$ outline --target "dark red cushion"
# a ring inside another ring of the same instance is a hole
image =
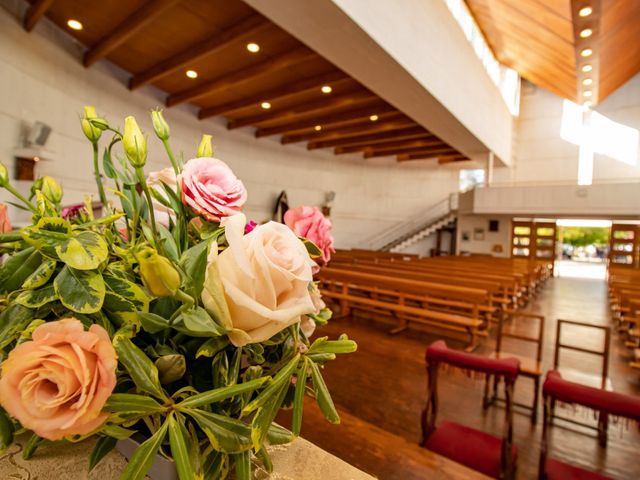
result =
[[[565,403],[577,404],[612,415],[640,421],[640,397],[628,395],[616,392],[612,392],[571,382],[563,379],[559,372],[553,370],[548,372],[543,387],[543,395],[550,397]]]
[[[609,478],[596,473],[563,463],[554,459],[547,459],[545,466],[546,480],[610,480]]]
[[[443,362],[459,368],[502,376],[508,380],[515,380],[518,374],[520,365],[519,360],[514,358],[496,359],[455,350],[448,348],[445,341],[439,340],[428,346],[426,351],[426,355],[427,362],[432,361]]]
[[[443,421],[425,442],[424,447],[429,450],[491,477],[499,479],[501,472],[501,457],[502,439],[478,430],[448,421]],[[517,446],[512,445],[512,452],[513,466],[517,459]]]

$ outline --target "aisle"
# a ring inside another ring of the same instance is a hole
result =
[[[395,470],[386,457],[386,452],[405,449],[407,441],[416,446],[420,438],[420,414],[425,397],[426,381],[424,362],[424,348],[435,336],[413,331],[391,337],[386,332],[387,327],[362,318],[332,322],[318,333],[333,336],[346,332],[359,343],[359,351],[327,366],[326,380],[337,407],[347,418],[356,417],[358,425],[352,423],[328,430],[319,415],[306,409],[303,436],[334,454],[370,473],[386,479],[424,478],[416,465],[414,475],[408,475],[406,465]],[[546,338],[543,359],[546,369],[552,365],[556,322],[557,317],[607,325],[606,285],[602,281],[565,278],[555,278],[550,281],[528,309],[544,314],[547,318]],[[640,463],[637,458],[640,436],[635,428],[631,428],[621,436],[616,427],[612,427],[609,436],[609,448],[601,450],[595,440],[584,435],[558,428],[554,429],[554,456],[599,471],[615,478],[640,478]],[[497,407],[490,408],[484,415],[481,407],[482,383],[459,376],[442,375],[439,419],[450,419],[500,435],[504,411]],[[532,429],[528,415],[516,414],[514,418],[515,440],[520,449],[519,479],[536,478],[540,436],[540,422]],[[610,374],[616,390],[640,394],[639,374],[626,365],[617,336],[613,334]],[[567,365],[576,368],[598,369],[597,362],[566,356]],[[517,396],[528,402],[531,397],[531,380],[521,378],[517,386]],[[596,345],[598,338],[584,333],[575,333],[573,340],[583,344]],[[388,437],[370,436],[371,428],[381,429],[389,433]],[[481,352],[490,350],[494,341],[487,338]]]

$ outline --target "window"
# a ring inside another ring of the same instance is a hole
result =
[[[463,192],[471,189],[479,185],[484,185],[485,179],[485,169],[464,169],[459,171],[459,191]]]

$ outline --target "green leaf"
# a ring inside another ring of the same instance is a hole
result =
[[[15,340],[33,319],[35,314],[34,310],[24,307],[16,303],[11,304],[0,313],[0,349],[4,348]]]
[[[103,169],[105,174],[108,178],[115,179],[117,178],[117,173],[114,167],[113,163],[111,159],[111,145],[105,149],[103,156]]]
[[[93,470],[93,469],[100,461],[105,456],[112,450],[114,449],[118,440],[115,438],[107,436],[108,437],[100,437],[96,443],[89,457],[89,471]]]
[[[173,322],[172,327],[181,332],[194,337],[218,337],[224,335],[225,332],[221,328],[202,307],[197,306],[184,312]]]
[[[54,281],[55,290],[63,305],[72,311],[86,314],[98,312],[102,308],[106,292],[106,287],[101,274],[96,271],[89,271],[77,270],[66,265],[56,277]]]
[[[292,427],[292,431],[295,436],[299,436],[301,430],[304,401],[307,381],[307,360],[304,360],[297,371],[295,376],[297,377],[295,390],[293,406]]]
[[[124,278],[107,275],[102,275],[106,286],[106,290],[104,304],[104,308],[113,312],[147,312],[151,298],[141,286]]]
[[[0,408],[0,453],[10,446],[13,441],[13,436],[15,428],[13,423],[4,409]]]
[[[256,454],[256,455],[260,460],[262,463],[264,468],[269,474],[273,473],[273,464],[269,455],[266,449],[265,450],[264,448],[259,450]]]
[[[278,445],[291,443],[295,438],[292,432],[281,426],[275,423],[273,423],[268,427],[267,438],[271,445]]]
[[[270,397],[269,401],[263,404],[257,411],[252,420],[251,438],[254,449],[258,450],[262,448],[262,445],[283,402],[289,386],[288,384],[280,384],[279,389]]]
[[[179,261],[179,250],[175,240],[171,233],[167,228],[160,224],[156,225],[160,237],[160,241],[165,243],[163,245],[166,256],[176,263]]]
[[[322,257],[323,253],[321,249],[313,242],[312,241],[305,238],[301,238],[311,258],[317,258]]]
[[[196,358],[205,357],[212,357],[227,346],[229,343],[228,337],[224,336],[218,337],[213,337],[205,341],[198,349],[196,353]]]
[[[12,292],[20,288],[27,278],[35,272],[42,263],[42,255],[33,247],[29,247],[10,257],[0,269],[0,292]]]
[[[141,444],[131,457],[125,469],[121,475],[120,480],[142,480],[150,469],[154,461],[156,455],[166,435],[169,423],[165,421],[161,427],[151,437]]]
[[[60,260],[64,262],[70,267],[79,270],[93,270],[98,268],[108,257],[108,247],[104,239],[97,233],[90,231],[84,231],[56,246],[55,250]]]
[[[119,362],[123,364],[139,391],[148,393],[162,400],[166,400],[167,398],[160,384],[158,371],[156,367],[146,354],[122,333],[117,333],[113,340],[113,345],[118,355]]]
[[[194,291],[194,297],[200,297],[203,288],[207,263],[209,241],[203,241],[184,252],[180,260],[180,265],[185,273],[184,277],[189,281]]]
[[[57,262],[51,259],[43,258],[39,267],[23,282],[22,287],[24,289],[34,289],[43,286],[48,282],[55,270]]]
[[[357,343],[349,339],[345,334],[341,335],[339,340],[329,341],[327,337],[317,338],[310,347],[306,354],[322,354],[329,353],[338,354],[351,353],[357,350]]]
[[[218,267],[218,247],[214,240],[212,241],[209,254],[207,258],[207,262],[205,278],[205,282],[201,296],[203,304],[206,309],[224,329],[226,331],[230,331],[233,327],[231,320],[230,312],[226,301],[221,278]]]
[[[317,365],[313,362],[309,362],[314,388],[316,395],[317,402],[326,419],[331,423],[336,424],[340,424],[340,419],[322,376]]]
[[[22,452],[22,458],[25,460],[29,460],[33,455],[37,449],[39,445],[43,443],[46,440],[35,434],[33,434],[26,443]]]
[[[149,333],[154,334],[167,329],[170,327],[169,319],[167,319],[159,315],[153,313],[147,312],[136,312],[141,325],[144,330]]]
[[[293,374],[297,367],[300,358],[300,354],[296,354],[277,374],[269,385],[259,394],[257,398],[244,407],[243,412],[244,415],[248,414],[265,404],[281,391],[282,386],[289,385]]]
[[[195,476],[189,456],[189,450],[187,446],[188,439],[184,435],[180,425],[182,422],[173,415],[170,415],[168,420],[169,426],[168,426],[170,442],[171,452],[180,480],[193,480]]]
[[[235,463],[235,476],[236,480],[251,480],[251,468],[250,453],[248,451],[233,455]]]
[[[105,424],[100,431],[104,435],[120,440],[125,439],[130,437],[137,432],[136,431],[125,428],[118,425],[112,424]]]
[[[108,399],[104,408],[105,411],[114,414],[119,418],[128,420],[166,412],[169,408],[162,405],[152,398],[147,396],[127,393],[113,393]]]
[[[211,404],[248,392],[254,391],[262,386],[272,378],[267,376],[238,384],[219,388],[205,392],[192,396],[178,404],[176,408],[195,408]]]
[[[39,220],[37,224],[34,226],[24,228],[20,231],[24,241],[52,259],[57,257],[56,248],[62,244],[71,237],[72,228],[69,222],[60,218],[54,217],[46,217]]]
[[[239,420],[229,417],[197,409],[190,409],[185,412],[192,417],[207,437],[213,448],[217,451],[227,453],[236,453],[249,450],[252,445],[250,436],[251,432],[250,426]]]
[[[48,303],[58,299],[58,295],[55,291],[54,286],[50,284],[44,287],[33,290],[28,290],[24,291],[15,298],[15,302],[27,308],[38,308]]]

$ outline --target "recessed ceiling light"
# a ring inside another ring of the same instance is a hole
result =
[[[589,16],[593,11],[593,9],[591,7],[587,6],[588,7],[584,7],[579,10],[579,16],[584,17]]]
[[[587,57],[591,56],[593,52],[592,49],[588,48],[585,48],[580,52],[581,56],[586,57]]]
[[[321,89],[322,93],[327,94],[332,92],[332,87],[328,85],[325,85],[321,87]]]
[[[588,86],[593,84],[593,80],[591,78],[587,78],[582,81],[583,85],[584,85]]]
[[[315,131],[320,131],[322,128],[322,126],[320,125],[316,125],[314,128]]]
[[[73,19],[69,19],[67,22],[67,25],[72,29],[77,30],[81,30],[84,28],[83,27],[82,23],[77,20]]]
[[[266,110],[271,108],[271,104],[270,103],[265,101],[261,103],[261,108]]]
[[[583,106],[587,108],[590,108],[592,106],[592,102],[588,100],[584,102],[583,101]]]
[[[586,28],[579,32],[581,33],[579,34],[581,38],[586,38],[590,37],[593,33],[592,29],[588,28]]]
[[[589,90],[585,91],[583,93],[584,98],[585,97],[592,97],[592,92]]]
[[[192,70],[187,70],[185,73],[188,78],[194,79],[198,77],[198,73],[196,71]]]
[[[586,64],[588,65],[584,65],[581,69],[583,73],[584,72],[587,73],[592,71],[593,69],[593,68],[590,64]]]
[[[248,43],[246,46],[247,50],[252,53],[256,53],[259,52],[260,48],[260,47],[258,44],[254,43]]]
[[[370,121],[374,122],[378,120],[379,119],[378,115],[374,114],[369,117]]]

